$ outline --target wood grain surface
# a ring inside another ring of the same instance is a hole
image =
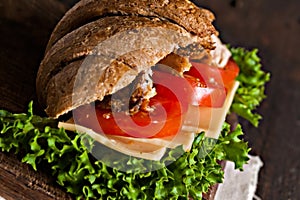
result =
[[[220,31],[221,38],[234,46],[243,46],[249,48],[258,48],[263,63],[264,69],[272,73],[272,79],[266,90],[268,97],[258,110],[264,117],[258,130],[242,120],[247,140],[252,148],[251,153],[261,156],[264,163],[259,179],[257,195],[265,200],[272,199],[295,200],[300,198],[300,130],[300,89],[300,57],[299,53],[300,17],[299,11],[300,5],[300,0],[251,0],[199,0],[194,2],[209,8],[214,11],[217,19],[214,24]],[[25,112],[30,99],[36,101],[35,90],[35,79],[38,67],[43,55],[48,39],[55,25],[67,9],[74,4],[76,0],[0,0],[0,108],[4,108],[14,112]],[[18,157],[5,153],[0,153],[0,195],[7,199],[65,199],[70,198],[53,181],[47,172],[35,172],[19,161]],[[37,104],[35,104],[35,112],[43,115]]]

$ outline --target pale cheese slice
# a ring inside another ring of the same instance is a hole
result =
[[[59,122],[58,127],[61,128],[72,131],[78,131],[79,133],[83,133],[87,134],[91,137],[96,141],[108,147],[127,155],[150,160],[160,160],[163,156],[165,154],[166,148],[165,146],[161,146],[149,143],[146,146],[145,142],[143,143],[132,142],[132,144],[128,145],[129,140],[125,141],[119,140],[120,139],[115,139],[101,133],[97,133],[93,131],[94,130],[82,126],[69,123]]]
[[[218,138],[220,133],[227,114],[231,105],[236,91],[239,85],[239,81],[235,81],[232,87],[228,92],[223,107],[219,108],[199,107],[190,105],[188,109],[182,129],[184,131],[190,132],[194,132],[198,133],[203,131],[205,132],[205,136],[208,137],[217,139]]]
[[[150,150],[154,151],[156,147],[162,148],[160,147],[175,148],[178,146],[183,145],[183,149],[188,152],[191,148],[193,141],[195,137],[195,133],[180,131],[175,137],[155,138],[139,138],[127,137],[121,136],[107,135],[107,137],[114,140],[131,146],[130,148],[132,149],[145,151],[146,150]]]
[[[219,136],[221,132],[227,114],[230,108],[236,92],[239,86],[239,82],[237,81],[236,81],[233,86],[228,92],[226,99],[222,108],[217,108],[213,109],[212,114],[212,119],[210,123],[209,128],[210,129],[206,130],[205,135],[207,137],[218,139]]]
[[[190,150],[195,137],[195,133],[187,132],[182,131],[174,137],[160,138],[138,138],[119,136],[110,135],[106,135],[99,133],[94,132],[93,130],[82,126],[69,123],[59,122],[58,127],[61,128],[72,131],[77,131],[81,133],[85,133],[92,137],[96,141],[108,147],[125,154],[132,156],[146,159],[151,160],[160,160],[164,154],[167,148],[174,148],[183,144],[183,148],[186,152]]]

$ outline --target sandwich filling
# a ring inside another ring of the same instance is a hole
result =
[[[166,149],[182,145],[185,151],[189,151],[196,134],[204,130],[207,137],[217,138],[220,132],[227,113],[238,85],[235,79],[238,74],[239,68],[230,58],[230,54],[228,50],[220,41],[215,39],[216,45],[216,49],[210,53],[211,59],[205,60],[206,63],[199,62],[199,60],[185,57],[172,53],[167,56],[149,70],[141,72],[131,84],[111,95],[107,95],[102,101],[97,101],[91,104],[81,106],[73,111],[74,121],[76,125],[65,123],[60,123],[60,126],[71,130],[77,129],[81,132],[86,132],[96,140],[101,143],[125,154],[152,160],[159,160],[163,155]],[[92,116],[90,113],[96,113]]]

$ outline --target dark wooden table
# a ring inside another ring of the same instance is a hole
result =
[[[258,129],[243,121],[244,131],[252,149],[251,153],[260,155],[264,162],[264,166],[260,174],[257,194],[264,199],[296,200],[300,198],[300,130],[300,88],[300,57],[299,52],[300,42],[299,38],[300,32],[300,16],[299,12],[300,0],[266,0],[262,1],[240,0],[198,0],[197,3],[210,8],[215,12],[217,19],[215,24],[221,32],[221,37],[225,42],[230,43],[234,46],[243,46],[249,48],[259,47],[264,69],[272,73],[272,80],[267,86],[267,99],[259,109],[259,112],[263,114],[264,118]],[[74,4],[75,0],[0,0],[0,107],[15,112],[25,112],[28,102],[32,99],[36,101],[35,90],[35,81],[36,73],[44,52],[45,46],[52,30],[60,18],[69,7]],[[51,178],[46,181],[42,178],[48,175],[35,173],[25,165],[21,164],[16,156],[5,153],[0,153],[0,195],[8,199],[34,199],[38,198],[45,199],[65,199],[69,197],[51,182]],[[35,103],[35,111],[41,114],[39,107]]]

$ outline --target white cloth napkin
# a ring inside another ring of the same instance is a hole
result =
[[[261,160],[258,156],[250,156],[250,161],[249,159],[248,164],[244,165],[244,171],[235,170],[233,162],[226,162],[224,183],[221,184],[220,183],[215,196],[215,200],[246,200],[261,199],[255,195],[258,179],[259,170],[263,166],[263,162]]]

